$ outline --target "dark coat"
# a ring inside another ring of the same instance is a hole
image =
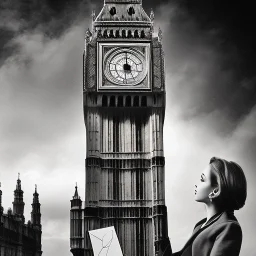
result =
[[[205,226],[201,228],[202,224],[205,223],[206,219],[201,220],[196,224],[192,235],[185,245],[181,251],[171,254],[174,256],[239,256],[242,240],[242,231],[240,226],[235,216],[231,213],[223,212],[222,214],[217,216],[209,221]]]

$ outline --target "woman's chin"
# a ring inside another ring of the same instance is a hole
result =
[[[201,199],[196,196],[198,195],[195,195],[194,200],[197,202],[202,202],[202,200],[199,200]]]

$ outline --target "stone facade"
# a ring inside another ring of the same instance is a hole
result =
[[[31,216],[31,220],[25,223],[24,212],[23,192],[21,188],[21,181],[18,177],[16,189],[14,192],[14,196],[13,209],[9,208],[5,214],[1,204],[2,200],[2,192],[0,189],[0,256],[42,256],[41,245],[41,234],[42,236],[41,218],[39,196],[36,188],[33,195],[33,199]]]

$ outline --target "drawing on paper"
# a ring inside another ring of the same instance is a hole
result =
[[[93,249],[94,255],[101,256],[107,256],[112,255],[119,256],[123,256],[121,248],[114,228],[114,226],[101,229],[93,230],[89,231],[89,233]]]

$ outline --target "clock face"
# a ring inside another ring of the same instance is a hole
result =
[[[104,62],[104,72],[107,79],[111,82],[117,85],[124,86],[133,86],[138,84],[143,81],[146,75],[147,71],[145,61],[145,57],[143,53],[138,50],[131,48],[114,48],[110,53],[106,55]]]

